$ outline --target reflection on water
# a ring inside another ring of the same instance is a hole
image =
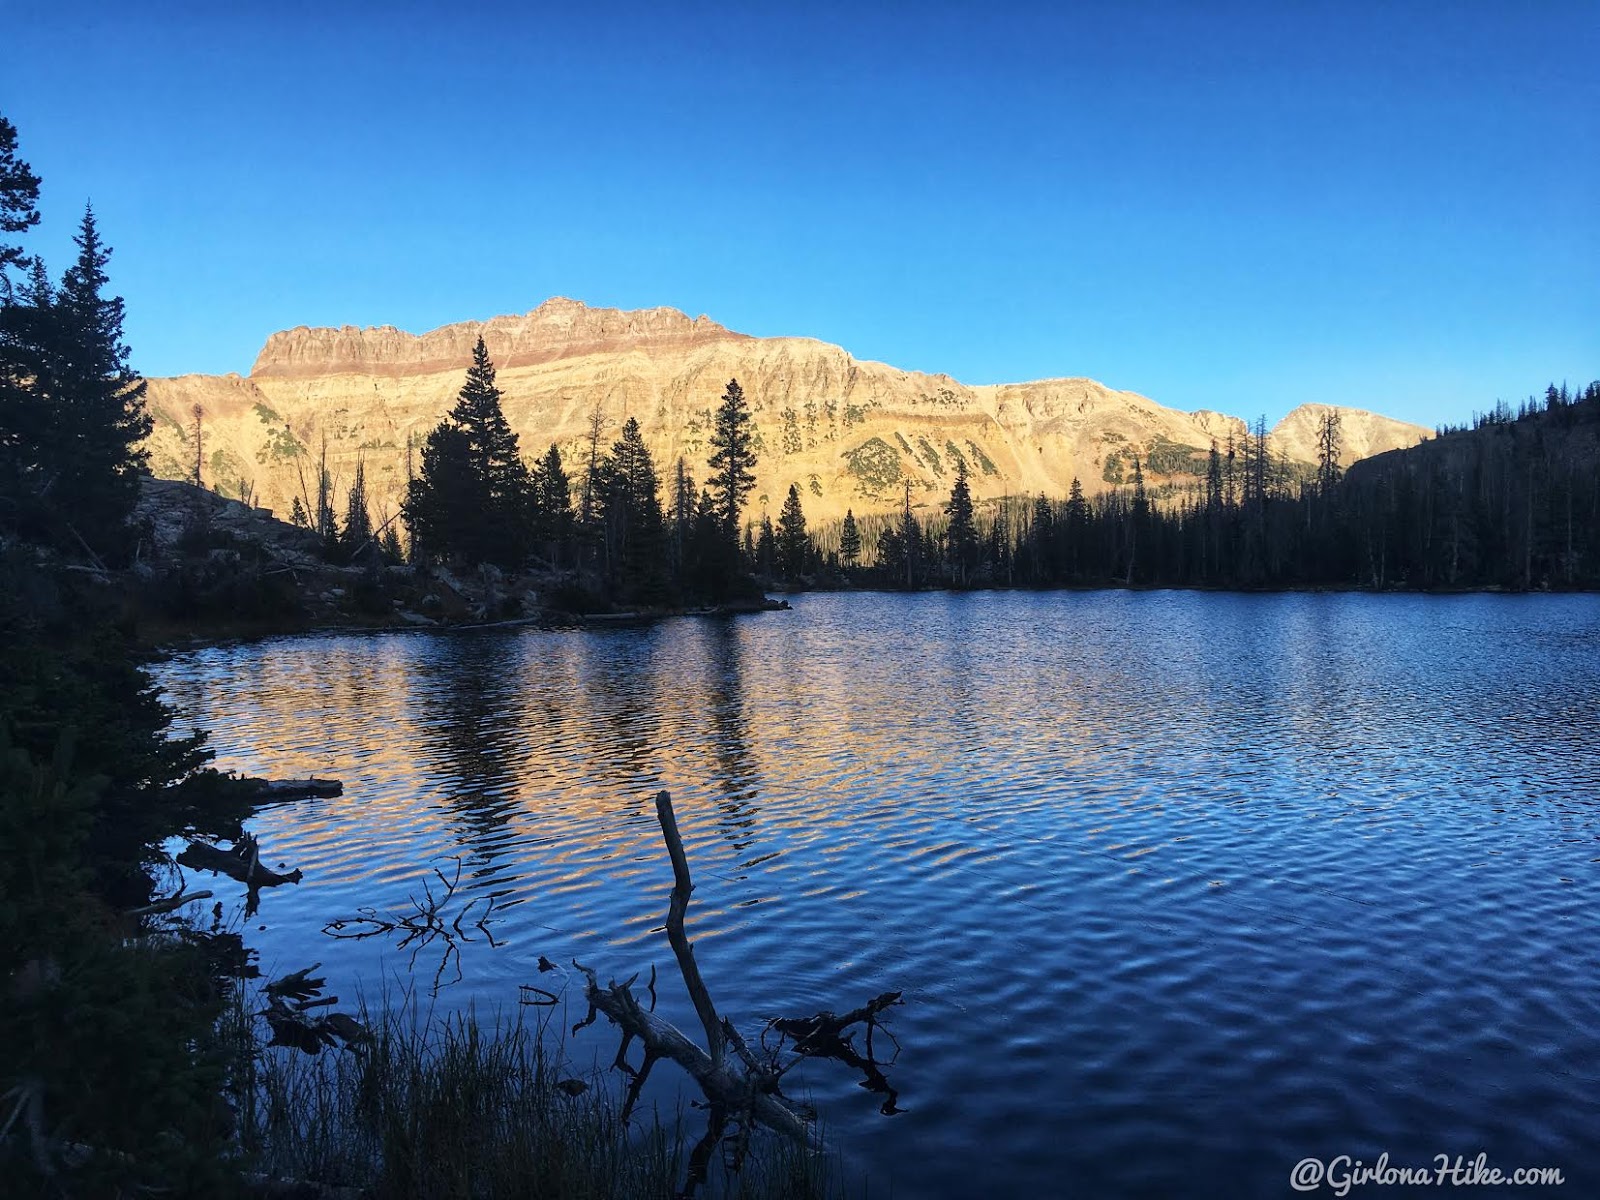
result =
[[[690,929],[707,982],[759,1031],[773,1018],[848,1008],[863,996],[904,991],[895,1023],[908,1090],[887,1122],[877,1095],[818,1065],[801,1079],[837,1146],[911,1195],[1280,1195],[1294,1163],[1314,1153],[1424,1165],[1440,1152],[1564,1168],[1573,1194],[1600,1193],[1600,1157],[1591,1137],[1600,1072],[1596,905],[1600,895],[1600,608],[1591,597],[1230,596],[1094,593],[1045,595],[803,597],[794,611],[733,622],[679,620],[644,629],[296,639],[188,653],[163,670],[172,701],[213,735],[224,765],[260,774],[340,776],[345,795],[270,808],[254,823],[268,857],[305,870],[304,883],[269,895],[248,930],[269,974],[321,959],[332,986],[374,992],[408,982],[407,962],[379,939],[330,945],[319,930],[361,908],[399,910],[431,869],[462,855],[461,898],[494,895],[494,940],[460,947],[461,980],[438,1003],[512,1005],[523,982],[575,998],[582,984],[535,964],[582,961],[621,978],[658,963],[663,1016],[694,1026],[659,930],[671,881],[650,798],[671,789],[697,881]]]

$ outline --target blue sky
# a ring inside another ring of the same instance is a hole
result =
[[[870,358],[981,383],[1084,374],[1175,407],[1277,417],[1300,402],[1349,403],[1432,425],[1560,381],[1600,377],[1600,6],[1593,2],[964,4],[258,5],[80,4],[1,0],[0,103],[44,183],[45,224],[31,242],[60,269],[82,203],[91,196],[111,245],[137,367],[148,373],[246,371],[268,332],[300,324],[394,324],[410,330],[530,308],[552,294],[626,308],[668,304],[754,334],[817,336]]]

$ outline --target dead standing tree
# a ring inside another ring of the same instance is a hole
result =
[[[574,1031],[593,1022],[601,1012],[623,1033],[613,1066],[631,1076],[623,1117],[630,1114],[653,1065],[664,1057],[678,1063],[697,1081],[710,1103],[710,1128],[690,1157],[690,1188],[702,1178],[711,1153],[731,1123],[738,1125],[735,1158],[741,1160],[753,1124],[760,1124],[796,1142],[818,1148],[820,1144],[807,1120],[780,1093],[781,1076],[800,1059],[782,1065],[774,1049],[758,1058],[731,1022],[719,1016],[701,975],[683,924],[693,886],[669,793],[662,791],[656,796],[656,809],[675,875],[665,929],[705,1035],[705,1048],[640,1003],[631,990],[634,979],[601,987],[593,969],[573,963],[586,978],[585,996],[590,1010]],[[883,1010],[899,1002],[899,993],[892,991],[839,1018],[827,1013],[801,1020],[772,1022],[769,1027],[794,1038],[797,1055],[839,1057],[831,1047],[848,1045],[845,1027],[858,1021],[867,1023],[869,1062],[871,1032]],[[636,1038],[643,1048],[642,1064],[636,1068],[627,1062],[626,1053]]]

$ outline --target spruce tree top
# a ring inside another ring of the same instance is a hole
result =
[[[714,452],[709,461],[712,472],[709,482],[717,501],[718,514],[729,536],[736,536],[740,510],[755,481],[752,469],[758,461],[752,447],[751,418],[742,389],[736,378],[729,381],[716,414],[710,440]]]
[[[467,434],[474,463],[493,492],[503,492],[526,472],[520,458],[517,435],[510,429],[501,406],[502,394],[496,383],[496,371],[480,335],[474,348],[472,365],[450,416]]]
[[[16,128],[5,118],[0,115],[0,231],[8,234],[21,233],[38,223],[40,218],[37,208],[40,180],[27,163],[16,156],[18,142]],[[5,280],[6,267],[26,265],[21,248],[0,240],[0,290],[10,286]]]

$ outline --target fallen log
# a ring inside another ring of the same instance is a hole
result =
[[[266,800],[286,800],[313,797],[323,798],[340,796],[343,792],[342,781],[313,777],[302,779],[274,780],[243,777],[238,781],[254,795]]]
[[[763,1125],[800,1143],[815,1143],[806,1121],[776,1095],[776,1079],[763,1072],[750,1072],[744,1063],[736,1068],[728,1058],[715,1059],[669,1022],[645,1010],[631,992],[629,983],[612,983],[602,988],[592,970],[575,963],[588,979],[584,995],[593,1009],[603,1014],[627,1035],[639,1040],[644,1049],[646,1065],[660,1058],[669,1058],[684,1068],[699,1084],[713,1104],[721,1104],[735,1112],[747,1112]],[[648,1071],[648,1065],[639,1069],[640,1076]],[[618,1055],[620,1065],[625,1048]]]
[[[201,842],[191,842],[176,857],[177,863],[201,870],[207,870],[226,875],[244,883],[253,890],[262,887],[272,887],[288,883],[298,884],[303,877],[299,868],[287,874],[281,874],[261,865],[259,859],[259,846],[254,836],[246,833],[233,848],[226,850]]]
[[[632,1076],[625,1112],[630,1111],[655,1061],[668,1057],[686,1070],[701,1087],[714,1112],[751,1119],[803,1145],[821,1146],[806,1121],[785,1103],[778,1090],[782,1072],[776,1065],[759,1062],[729,1021],[719,1018],[697,965],[683,923],[693,885],[668,791],[656,796],[657,813],[675,873],[667,923],[668,938],[707,1036],[707,1048],[702,1048],[671,1023],[646,1010],[631,993],[632,980],[601,987],[593,970],[575,962],[574,966],[586,976],[585,996],[590,1010],[582,1024],[589,1024],[601,1012],[624,1034],[614,1065]],[[636,1037],[644,1049],[643,1065],[636,1069],[626,1062],[627,1048]]]

